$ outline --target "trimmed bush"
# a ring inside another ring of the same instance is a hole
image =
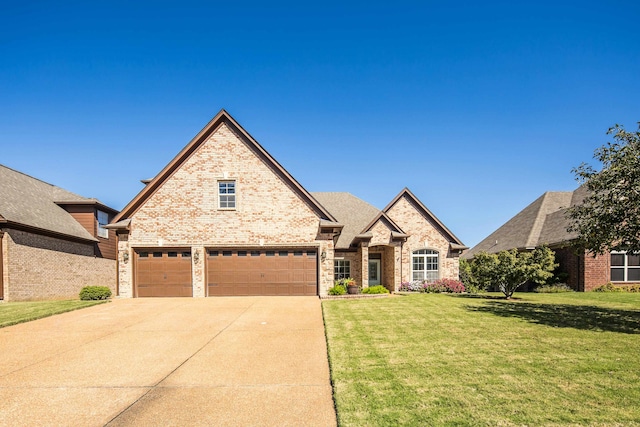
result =
[[[630,292],[634,293],[636,292],[640,292],[640,284],[626,285],[615,285],[609,281],[607,284],[600,286],[592,290],[595,292]]]
[[[402,282],[399,290],[403,292],[423,292],[423,282],[421,281],[412,281],[410,282]]]
[[[443,278],[445,279],[439,279],[433,282],[420,281],[402,282],[400,287],[400,291],[409,292],[443,293],[460,293],[465,292],[465,286],[461,281],[453,279]]]
[[[79,296],[81,300],[105,300],[111,297],[112,293],[108,287],[104,286],[85,286],[80,292]]]
[[[388,294],[389,292],[390,291],[383,286],[381,285],[375,285],[377,286],[368,287],[363,289],[362,292],[364,294]]]
[[[573,290],[567,285],[563,283],[553,284],[543,285],[538,287],[534,289],[534,292],[539,293],[556,293],[573,292]]]
[[[328,294],[331,295],[345,295],[347,292],[346,287],[338,284],[328,290]]]

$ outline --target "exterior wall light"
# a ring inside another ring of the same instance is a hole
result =
[[[197,264],[199,260],[199,252],[197,248],[196,250],[195,248],[193,257],[194,259],[194,263],[196,263]]]
[[[129,259],[129,254],[128,252],[124,252],[123,255],[123,261],[125,264],[128,263]]]
[[[326,260],[327,256],[326,251],[322,251],[321,254],[321,260],[324,261]]]

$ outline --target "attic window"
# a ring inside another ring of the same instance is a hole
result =
[[[236,181],[218,181],[219,206],[220,209],[236,209]]]
[[[108,238],[108,229],[104,228],[109,222],[109,218],[108,213],[98,210],[97,213],[97,220],[98,224],[97,231],[97,236],[103,238]]]

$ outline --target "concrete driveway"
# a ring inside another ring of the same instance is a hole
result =
[[[336,420],[332,399],[320,300],[316,297],[226,297],[219,298],[117,299],[109,303],[36,321],[0,329],[0,425],[139,426],[163,425],[244,426],[294,425],[335,426]]]

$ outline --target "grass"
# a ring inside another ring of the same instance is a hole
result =
[[[65,301],[48,301],[26,302],[10,302],[0,304],[0,328],[46,317],[103,303],[106,301],[63,300]]]
[[[326,300],[323,304],[334,396],[339,424],[345,426],[429,425],[546,426],[561,425],[626,426],[640,425],[640,294],[594,293],[571,293],[549,294],[520,293],[515,300],[498,299],[497,294],[479,297],[436,294],[421,294],[380,299]]]

